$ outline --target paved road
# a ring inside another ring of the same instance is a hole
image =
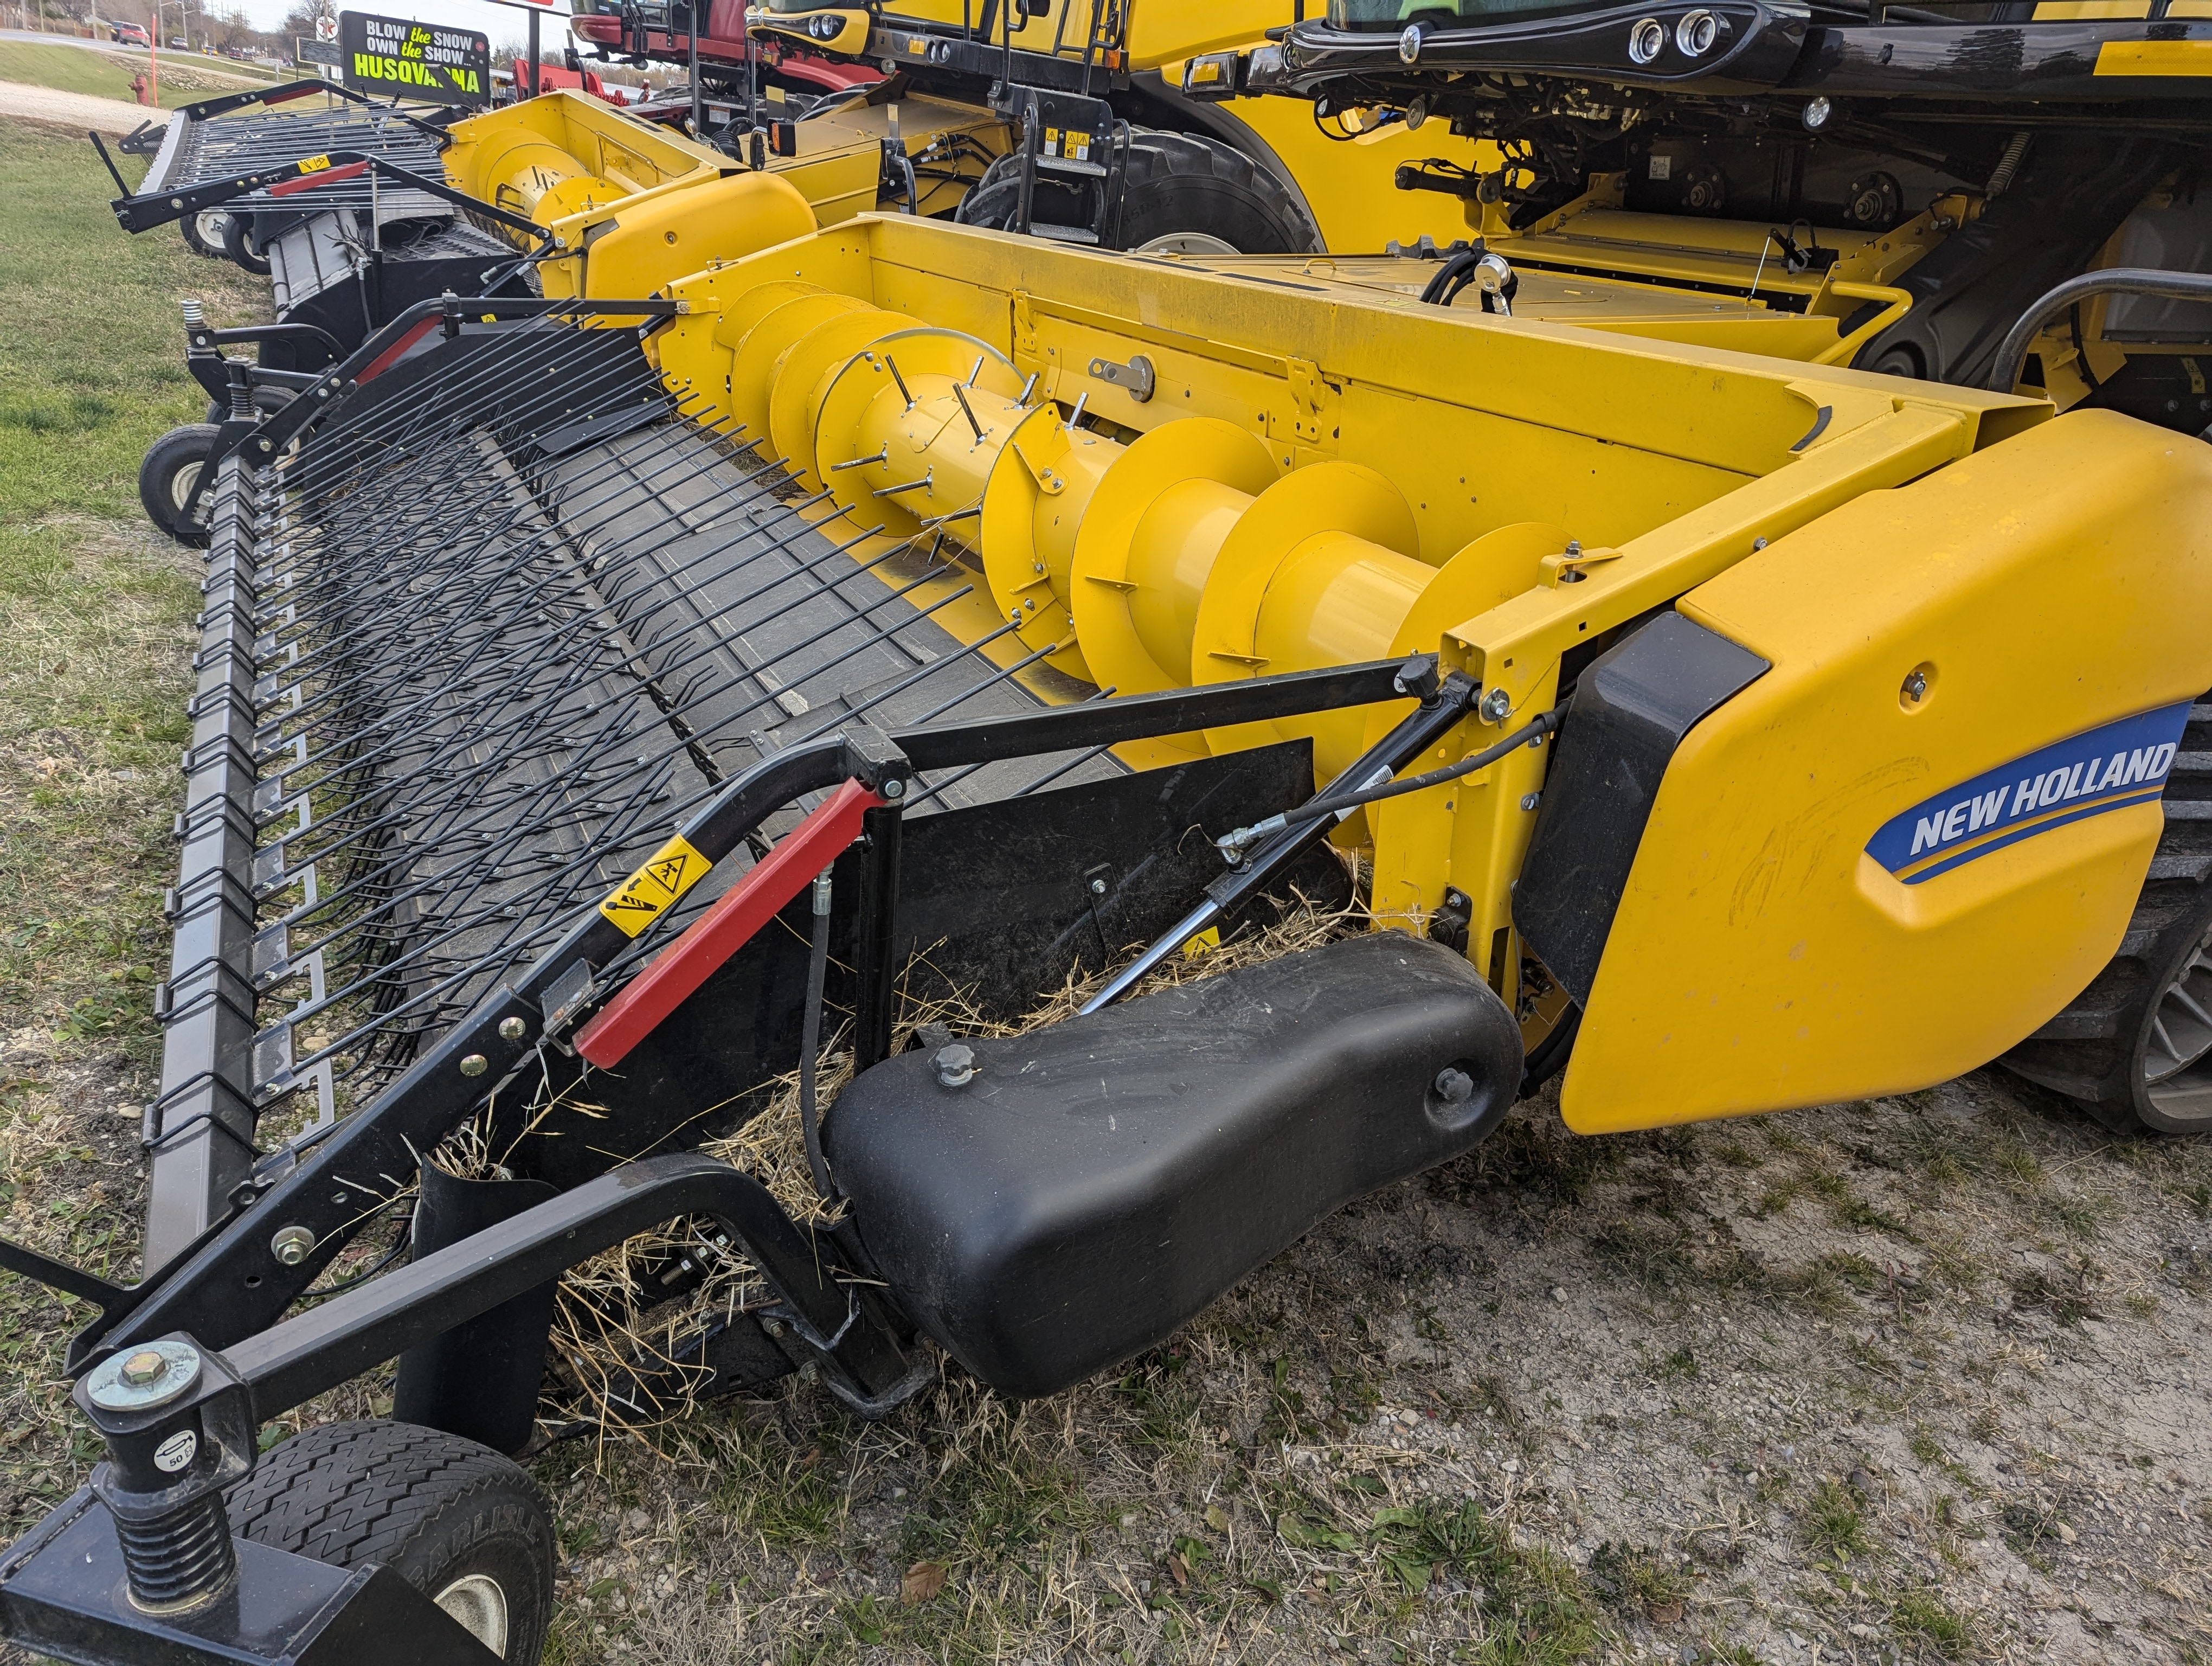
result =
[[[170,112],[143,106],[130,102],[11,82],[0,82],[0,115],[70,127],[81,134],[88,130],[118,137],[132,131],[144,120],[165,125]]]

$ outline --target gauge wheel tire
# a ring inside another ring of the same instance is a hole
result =
[[[2212,695],[2195,703],[2163,795],[2166,825],[2118,953],[2078,999],[2002,1060],[2013,1071],[2079,1101],[2100,1122],[2117,1133],[2212,1133]]]
[[[215,424],[187,424],[164,434],[145,453],[139,473],[139,496],[149,518],[167,538],[191,547],[205,547],[210,538],[206,526],[185,520],[185,508],[219,433]]]
[[[253,252],[246,240],[249,221],[246,216],[234,215],[227,216],[222,233],[222,252],[225,256],[246,271],[258,275],[268,275],[271,271],[270,262],[265,256]]]
[[[427,1428],[389,1421],[359,1421],[313,1427],[272,1449],[227,1496],[231,1524],[238,1535],[341,1568],[380,1564],[408,1579],[511,1666],[538,1666],[550,1620],[556,1546],[550,1509],[536,1482],[512,1461],[477,1443]]]
[[[220,260],[228,258],[222,240],[224,232],[233,217],[223,210],[215,210],[184,216],[179,222],[184,241],[193,252],[204,258]]]
[[[1112,245],[1119,248],[1265,254],[1314,252],[1322,246],[1317,227],[1292,192],[1271,170],[1226,144],[1198,136],[1138,128],[1131,132],[1126,169],[1126,194],[1119,236]],[[995,161],[963,202],[957,216],[962,223],[1006,230],[1013,222],[1018,204],[1020,157],[1017,153]],[[1075,194],[1048,178],[1042,183],[1042,199],[1033,206],[1033,218],[1050,222],[1060,216],[1080,216],[1055,204]]]

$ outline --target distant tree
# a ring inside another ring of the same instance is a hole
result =
[[[287,40],[316,38],[316,21],[321,17],[336,17],[336,8],[331,0],[300,0],[287,13],[280,27],[280,33]]]

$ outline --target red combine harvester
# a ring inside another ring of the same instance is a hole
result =
[[[575,90],[621,107],[631,102],[631,90],[618,85],[610,87],[597,73],[588,70],[569,69],[550,64],[539,64],[539,91]],[[518,90],[528,87],[529,66],[526,59],[518,58],[512,61],[514,84]]]
[[[692,63],[693,5],[686,3],[638,3],[638,0],[579,0],[569,26],[575,38],[598,47],[599,56],[638,64],[653,61],[687,65]],[[836,94],[871,85],[883,78],[875,70],[799,51],[787,41],[763,34],[757,42],[758,85],[810,95]],[[726,93],[743,90],[745,81],[747,46],[744,0],[710,0],[696,46],[701,81]]]

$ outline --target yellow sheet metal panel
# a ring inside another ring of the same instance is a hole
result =
[[[816,221],[803,196],[786,180],[769,174],[739,173],[623,207],[611,228],[594,239],[585,253],[585,294],[594,298],[642,297],[655,294],[675,277],[730,261],[814,233]]]
[[[728,160],[673,131],[640,120],[594,97],[564,89],[458,122],[453,127],[453,143],[442,155],[449,182],[482,199],[512,208],[516,204],[501,191],[529,190],[526,173],[534,161],[543,161],[546,146],[568,159],[568,172],[602,175],[635,192],[679,181],[714,178]]]
[[[1293,0],[1205,0],[1203,4],[1188,0],[1133,0],[1126,35],[1131,68],[1141,70],[1176,64],[1194,55],[1258,43],[1267,29],[1291,25],[1297,10]],[[1089,7],[1078,2],[1080,12],[1087,16]]]
[[[1692,730],[1668,770],[1599,970],[1562,1096],[1568,1123],[1583,1133],[1638,1128],[1912,1090],[1976,1067],[2024,1037],[2083,988],[2118,945],[2162,823],[2139,788],[2157,775],[2142,739],[2212,682],[2212,447],[2106,412],[2057,417],[1899,489],[1860,496],[1690,592],[1680,611],[1773,662],[1771,671]],[[2081,753],[2054,784],[2046,763]]]
[[[1340,252],[1380,252],[1392,240],[1410,246],[1425,234],[1441,246],[1473,235],[1462,200],[1434,192],[1397,191],[1394,182],[1399,164],[1442,157],[1468,167],[1494,170],[1500,162],[1494,146],[1454,137],[1440,120],[1411,131],[1400,123],[1348,140],[1327,137],[1316,126],[1310,103],[1288,98],[1247,98],[1220,106],[1224,114],[1249,131],[1252,153],[1272,155],[1294,184],[1319,225],[1325,248]],[[1180,85],[1180,66],[1167,76]]]

